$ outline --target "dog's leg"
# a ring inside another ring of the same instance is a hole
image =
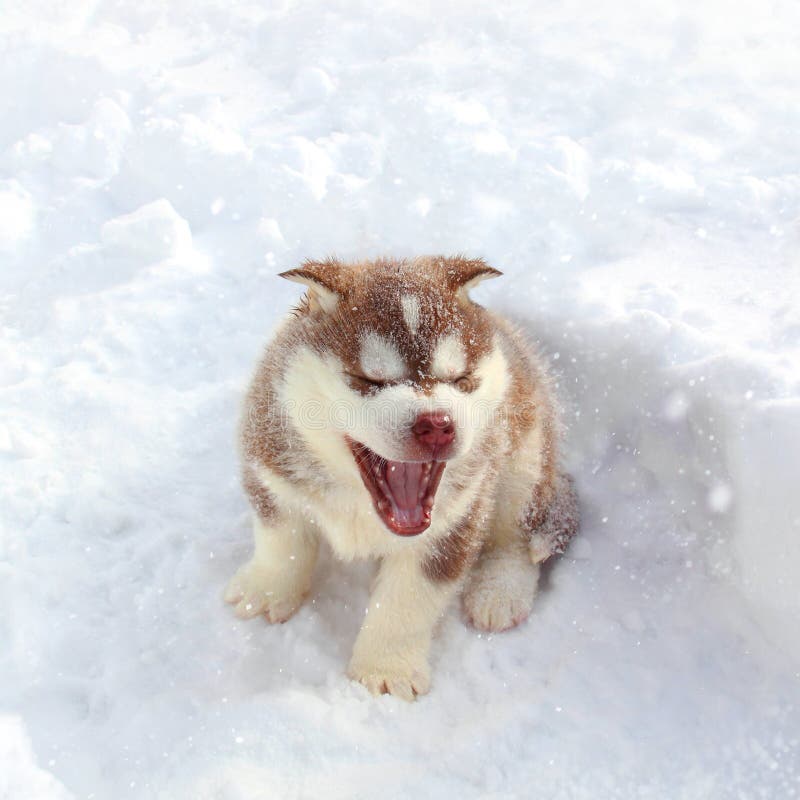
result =
[[[356,641],[348,671],[349,676],[365,685],[373,694],[390,693],[409,701],[428,691],[430,683],[428,656],[434,626],[458,588],[451,583],[435,583],[425,575],[418,554],[402,553],[384,558],[380,568],[361,630]]]
[[[428,691],[430,682],[428,655],[434,627],[461,585],[462,578],[480,549],[483,516],[475,514],[467,518],[450,533],[436,544],[436,549],[421,558],[418,553],[408,552],[386,557],[383,561],[374,586],[364,622],[355,644],[348,674],[366,686],[374,694],[391,693],[409,701]]]
[[[513,481],[509,482],[510,490],[501,497],[491,533],[467,586],[463,599],[466,616],[477,629],[496,632],[514,627],[529,617],[536,594],[540,569],[539,564],[555,553],[561,552],[578,527],[577,499],[570,478],[562,473],[555,473],[551,479],[546,478],[535,485],[533,493],[527,490],[522,501]]]
[[[224,596],[225,601],[235,605],[235,613],[241,618],[249,618],[263,613],[269,622],[284,622],[299,608],[309,589],[318,549],[317,535],[305,528],[301,519],[289,516],[272,515],[268,523],[255,512],[254,517],[254,553],[251,559],[239,569],[229,583]]]
[[[463,597],[463,605],[466,616],[474,627],[480,630],[495,632],[510,629],[525,620],[530,614],[537,589],[539,574],[539,566],[531,561],[528,552],[528,543],[517,526],[512,528],[494,528],[471,575]]]

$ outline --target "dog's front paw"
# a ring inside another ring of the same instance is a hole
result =
[[[270,623],[283,623],[292,616],[302,603],[308,590],[307,586],[301,585],[289,576],[270,568],[259,562],[252,560],[240,568],[230,581],[224,595],[224,600],[234,605],[235,614],[244,620],[263,614]]]
[[[350,678],[361,683],[374,695],[391,694],[407,701],[413,701],[419,695],[428,693],[430,686],[430,672],[428,664],[424,661],[413,663],[402,661],[395,663],[371,662],[353,659],[347,672]]]

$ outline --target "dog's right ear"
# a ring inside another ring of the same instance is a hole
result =
[[[319,310],[326,313],[332,312],[336,307],[340,296],[337,277],[341,269],[341,265],[332,258],[323,262],[305,261],[301,267],[280,273],[278,276],[304,285],[308,288],[307,295],[308,307],[312,312]]]

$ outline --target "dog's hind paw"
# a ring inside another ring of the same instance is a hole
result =
[[[532,609],[537,586],[539,567],[531,563],[529,559],[518,554],[501,551],[483,556],[475,568],[463,596],[464,612],[470,623],[479,630],[489,632],[499,632],[515,627],[528,617]]]

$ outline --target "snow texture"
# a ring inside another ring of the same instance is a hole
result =
[[[275,798],[549,798],[553,800],[792,798],[800,796],[800,513],[797,484],[800,447],[800,227],[798,6],[792,2],[556,3],[208,2],[6,0],[0,18],[0,87],[5,109],[0,134],[0,598],[0,795],[4,800],[105,799],[271,800]],[[566,408],[568,458],[581,498],[583,533],[545,572],[530,621],[512,632],[488,636],[465,626],[456,607],[445,618],[433,652],[433,692],[413,705],[370,695],[344,677],[345,665],[364,611],[372,567],[321,560],[310,601],[284,626],[237,620],[220,599],[226,582],[248,553],[251,534],[233,446],[238,402],[263,341],[299,292],[273,276],[308,256],[440,253],[481,255],[506,275],[475,290],[476,299],[519,320],[551,360]]]

